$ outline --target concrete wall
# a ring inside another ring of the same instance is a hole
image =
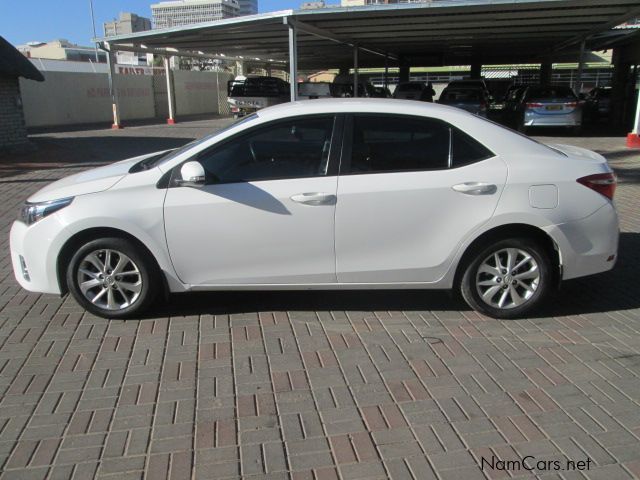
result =
[[[20,96],[19,82],[16,77],[12,77],[0,75],[0,149],[19,147],[28,143],[27,135]],[[27,80],[27,82],[36,83],[36,82]]]
[[[109,92],[108,75],[103,73],[43,71],[45,82],[36,82],[20,79],[24,109],[24,116],[27,127],[38,127],[98,123],[108,123],[112,121],[112,106]],[[232,74],[219,73],[219,92],[216,86],[216,73],[209,72],[174,71],[174,88],[177,117],[195,114],[220,114],[229,113],[226,101],[226,85]],[[160,117],[166,103],[166,93],[158,96],[154,101],[154,77],[150,75],[115,75],[115,81],[119,94],[120,116],[122,121]],[[166,80],[163,76],[157,79],[156,85],[166,89]],[[156,100],[164,105],[156,105]]]
[[[45,82],[38,83],[21,80],[26,126],[52,126],[76,124],[108,122],[112,120],[112,112],[107,75],[96,73],[52,72],[42,72],[45,77]],[[152,118],[155,114],[151,76],[117,76],[117,83],[120,100],[122,120]]]
[[[176,104],[176,116],[193,114],[214,113],[220,113],[222,105],[218,104],[226,100],[226,88],[227,82],[232,76],[226,73],[204,72],[178,70],[173,72],[175,98]],[[219,100],[218,89],[218,85],[221,92],[224,92],[224,99]]]

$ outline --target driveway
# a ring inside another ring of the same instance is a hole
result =
[[[110,321],[88,315],[69,298],[27,293],[18,287],[10,267],[8,231],[23,200],[46,183],[91,165],[181,144],[228,123],[225,118],[164,126],[137,126],[120,131],[96,130],[36,134],[33,138],[41,149],[30,156],[0,161],[0,412],[0,479],[63,479],[165,479],[407,479],[581,478],[616,480],[640,476],[640,155],[623,147],[623,138],[540,138],[548,142],[578,144],[604,152],[621,175],[616,197],[622,228],[619,263],[613,272],[567,283],[538,318],[503,322],[478,315],[445,293],[408,291],[211,293],[176,296],[142,320]]]

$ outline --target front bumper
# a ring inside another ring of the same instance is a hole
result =
[[[55,294],[60,294],[61,290],[58,281],[56,264],[59,247],[57,239],[54,235],[56,228],[59,233],[63,228],[57,220],[58,215],[54,214],[30,226],[18,221],[13,222],[10,234],[10,253],[15,276],[19,284],[28,291]],[[26,268],[28,275],[23,272]]]
[[[612,203],[608,203],[589,216],[580,220],[551,226],[545,229],[558,245],[560,252],[563,269],[562,279],[566,280],[586,276],[611,270],[615,265],[618,254],[619,226],[617,213]]]

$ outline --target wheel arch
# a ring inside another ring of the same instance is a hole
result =
[[[66,270],[72,258],[75,251],[82,245],[90,241],[102,238],[115,237],[127,240],[139,247],[154,265],[158,272],[163,272],[159,262],[152,252],[143,242],[133,235],[120,229],[111,227],[95,227],[82,230],[71,236],[63,245],[57,258],[56,265],[56,274],[62,296],[69,291],[66,279]],[[161,273],[162,289],[165,295],[169,293],[169,288],[166,276]]]
[[[543,247],[551,259],[554,273],[554,282],[558,287],[562,274],[562,263],[559,246],[549,234],[540,228],[529,224],[517,223],[510,223],[494,227],[484,232],[474,239],[466,248],[457,265],[454,277],[454,289],[459,288],[460,282],[467,266],[482,249],[491,244],[504,239],[517,237],[533,239]]]

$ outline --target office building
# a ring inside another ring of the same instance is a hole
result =
[[[176,0],[157,3],[151,5],[154,28],[158,29],[175,27],[219,20],[223,19],[236,17],[240,15],[240,5],[238,0]]]
[[[121,12],[118,19],[114,19],[113,21],[104,23],[104,36],[107,37],[149,30],[152,29],[151,20],[147,18],[139,16],[137,14],[126,12]]]
[[[100,50],[96,51],[95,47],[83,46],[74,44],[65,39],[58,39],[48,42],[30,42],[26,44],[17,46],[17,49],[27,57],[34,58],[74,61],[95,62],[97,53],[99,62],[106,62],[106,53]]]

